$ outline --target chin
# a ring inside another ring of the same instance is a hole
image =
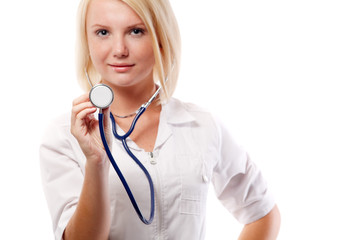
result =
[[[138,82],[133,78],[135,77],[127,76],[110,76],[107,78],[104,79],[108,79],[110,80],[105,80],[104,83],[109,83],[107,84],[115,86],[120,87],[130,87],[136,84]]]
[[[119,87],[130,87],[139,84],[144,81],[152,80],[152,72],[151,70],[148,74],[144,72],[130,71],[131,72],[121,73],[107,72],[106,74],[102,75],[104,80],[103,79],[103,83],[114,86]]]

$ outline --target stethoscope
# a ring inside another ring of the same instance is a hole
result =
[[[136,163],[141,169],[147,177],[149,183],[150,191],[151,206],[150,215],[149,219],[145,219],[142,214],[138,206],[129,186],[122,173],[115,161],[113,157],[107,142],[104,131],[103,116],[102,109],[108,108],[114,100],[114,94],[112,90],[108,85],[100,83],[100,84],[93,85],[88,75],[85,69],[85,74],[90,85],[92,87],[89,96],[91,102],[95,107],[99,108],[99,112],[98,117],[100,133],[104,148],[109,159],[113,167],[120,179],[134,208],[140,219],[144,223],[148,225],[152,223],[154,217],[155,203],[154,188],[152,179],[148,171],[131,151],[128,146],[126,139],[130,136],[133,131],[138,120],[148,107],[158,95],[161,89],[160,85],[157,90],[148,101],[141,106],[135,113],[124,117],[135,115],[131,125],[128,131],[122,136],[117,133],[115,120],[113,115],[114,114],[110,113],[110,117],[112,125],[112,130],[115,138],[121,141],[123,146],[127,153]]]

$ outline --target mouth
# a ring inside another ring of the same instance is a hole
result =
[[[124,73],[130,71],[135,65],[136,64],[131,64],[124,63],[120,64],[109,64],[110,67],[116,72],[120,73]]]

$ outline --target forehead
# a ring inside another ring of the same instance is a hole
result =
[[[86,16],[86,21],[89,25],[102,23],[105,24],[132,24],[137,23],[135,24],[143,23],[141,19],[134,10],[125,3],[120,0],[91,0],[89,4]]]

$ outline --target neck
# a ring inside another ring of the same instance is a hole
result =
[[[111,106],[111,110],[115,115],[125,116],[133,113],[143,104],[149,100],[151,96],[155,93],[156,89],[156,85],[151,81],[146,82],[148,83],[143,83],[132,86],[123,87],[115,86],[108,82],[104,81],[104,83],[109,85],[112,89],[114,93],[114,100]],[[148,108],[153,108],[157,106],[152,104],[151,104]]]

